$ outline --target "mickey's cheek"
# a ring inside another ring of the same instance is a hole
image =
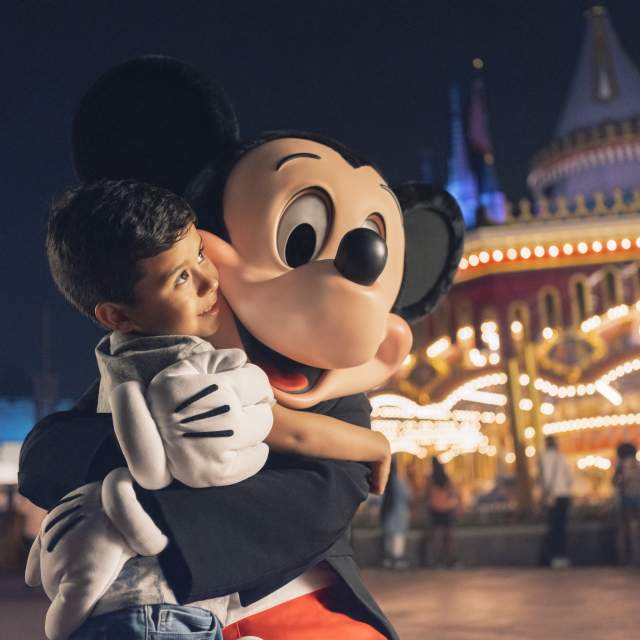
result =
[[[198,231],[202,239],[204,252],[207,258],[219,269],[222,267],[231,268],[239,268],[242,262],[241,258],[233,246],[218,236],[206,231],[198,229]]]
[[[377,283],[371,287],[364,287],[347,280],[338,273],[330,260],[305,266],[268,281],[250,282],[246,280],[236,281],[225,289],[223,272],[221,279],[223,290],[242,325],[257,339],[271,349],[289,358],[318,368],[329,369],[358,366],[374,356],[386,333],[386,323],[391,296]]]

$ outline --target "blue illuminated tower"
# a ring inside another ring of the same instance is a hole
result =
[[[466,227],[471,228],[476,227],[476,216],[478,205],[478,187],[476,178],[471,168],[464,129],[460,89],[457,85],[453,85],[450,93],[451,111],[451,139],[450,154],[448,164],[448,173],[447,190],[456,198],[462,210]]]
[[[506,200],[504,194],[500,189],[494,163],[494,153],[492,139],[490,134],[483,82],[478,77],[474,84],[468,112],[468,140],[472,166],[478,181],[479,192],[478,203],[483,215],[477,219],[477,224],[499,224],[505,222],[506,216]]]

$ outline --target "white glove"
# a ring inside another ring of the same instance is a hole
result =
[[[49,640],[64,640],[83,623],[118,575],[126,562],[137,554],[156,555],[167,545],[167,539],[143,511],[138,503],[129,503],[130,497],[127,492],[126,469],[118,469],[108,476],[103,485],[98,482],[85,485],[67,494],[45,518],[39,533],[30,550],[25,571],[25,582],[32,587],[42,584],[47,595],[52,601],[45,618],[45,632]],[[134,524],[126,524],[124,536],[101,507],[101,493],[104,489],[115,496],[110,500],[116,514],[126,514]],[[137,544],[138,535],[145,544]]]
[[[256,366],[247,363],[244,352],[235,350],[215,350],[193,354],[163,370],[153,378],[145,393],[138,382],[127,382],[115,388],[110,396],[115,431],[131,472],[138,483],[148,489],[158,489],[168,485],[173,478],[191,487],[221,486],[236,483],[257,473],[266,461],[269,449],[263,441],[271,429],[273,418],[271,409],[274,399],[266,374]]]

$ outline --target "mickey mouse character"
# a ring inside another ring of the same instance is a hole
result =
[[[244,347],[250,359],[267,372],[278,402],[290,408],[322,413],[369,428],[370,407],[363,392],[383,382],[397,369],[410,349],[411,337],[407,322],[425,315],[449,287],[461,255],[463,226],[460,210],[451,196],[416,182],[392,188],[377,169],[340,144],[318,135],[280,130],[241,143],[234,113],[222,92],[184,64],[168,58],[146,57],[118,66],[99,79],[82,102],[74,124],[74,149],[77,171],[83,180],[132,177],[187,194],[209,234],[206,247],[220,271],[222,292],[227,301],[215,347]],[[266,640],[397,637],[360,579],[347,537],[348,525],[359,503],[366,497],[368,469],[362,465],[271,454],[265,468],[254,477],[230,487],[193,490],[176,483],[161,491],[136,490],[139,500],[172,542],[160,557],[165,574],[181,603],[237,592],[226,623],[225,639],[254,634]],[[98,480],[123,463],[108,416],[94,416],[95,398],[88,394],[74,411],[49,417],[35,427],[24,445],[20,473],[20,492],[47,509],[66,492],[89,481]],[[64,459],[71,448],[82,455]],[[66,464],[62,474],[55,462]]]

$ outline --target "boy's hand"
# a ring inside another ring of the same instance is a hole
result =
[[[376,432],[380,437],[380,444],[383,454],[380,460],[370,463],[372,474],[370,492],[376,495],[382,495],[386,487],[389,478],[391,463],[391,452],[389,442],[382,433]]]

